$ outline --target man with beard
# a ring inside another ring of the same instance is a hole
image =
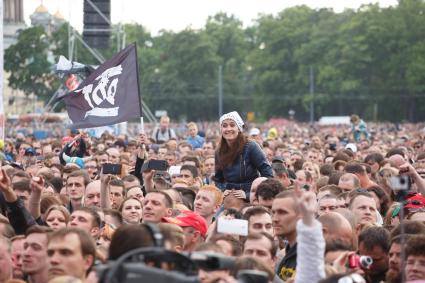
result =
[[[379,283],[385,279],[385,275],[388,269],[388,256],[390,248],[390,234],[385,228],[373,226],[364,229],[359,236],[359,244],[358,251],[359,255],[369,256],[373,259],[373,263],[369,268],[365,270],[365,278],[368,283]]]
[[[401,260],[400,261],[401,249],[401,239],[400,235],[392,239],[389,254],[389,266],[388,270],[386,274],[386,281],[384,282],[391,283],[401,283],[402,281]]]
[[[402,283],[402,278],[401,253],[401,226],[400,224],[391,231],[391,244],[389,254],[389,268],[386,274],[386,283]],[[403,222],[404,233],[407,235],[425,234],[425,224],[420,222],[407,220]],[[407,236],[405,240],[407,242]]]

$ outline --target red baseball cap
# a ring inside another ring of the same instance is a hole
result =
[[[206,221],[203,217],[196,213],[191,211],[182,211],[179,215],[174,218],[170,217],[165,217],[163,218],[163,222],[174,224],[175,224],[181,227],[192,227],[198,231],[199,231],[202,236],[205,237],[207,232],[208,226]]]
[[[407,199],[405,207],[407,209],[416,209],[425,208],[425,197],[419,194],[416,194],[416,195]]]

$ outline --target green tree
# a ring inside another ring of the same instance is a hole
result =
[[[22,91],[28,95],[32,93],[41,97],[47,97],[50,93],[51,89],[54,84],[55,80],[54,76],[50,72],[51,63],[48,59],[49,55],[49,41],[47,35],[42,27],[33,27],[20,32],[17,43],[12,45],[7,49],[5,50],[4,63],[4,70],[10,73],[8,82],[11,87]]]

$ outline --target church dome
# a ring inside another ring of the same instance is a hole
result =
[[[36,9],[34,13],[40,13],[40,14],[44,13],[48,13],[48,9],[42,4],[40,4]]]
[[[48,11],[46,7],[42,4],[40,4],[32,15],[30,15],[31,23],[34,26],[38,26],[36,25],[42,26],[46,28],[50,25],[52,20],[52,16]]]
[[[64,20],[64,16],[59,12],[59,9],[53,16],[55,19],[60,20]]]

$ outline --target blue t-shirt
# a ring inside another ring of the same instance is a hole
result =
[[[198,135],[197,135],[194,137],[189,136],[187,139],[187,142],[191,145],[193,149],[202,148],[204,142],[204,138]]]

